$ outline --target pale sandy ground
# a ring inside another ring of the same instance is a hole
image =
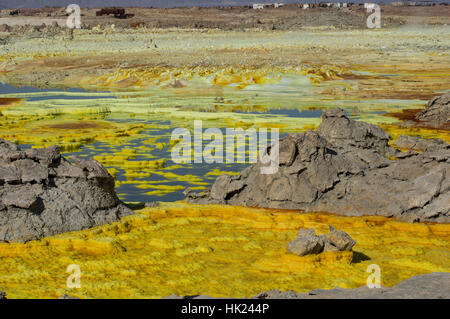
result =
[[[44,24],[47,25],[51,25],[55,21],[57,22],[59,26],[66,26],[66,19],[62,18],[56,18],[34,17],[3,17],[1,18],[0,19],[0,25],[6,24],[10,26],[23,25],[31,25],[40,26]]]
[[[56,85],[77,86],[76,79],[82,76],[99,76],[113,73],[119,69],[127,70],[163,68],[168,71],[181,68],[184,73],[195,68],[205,68],[220,72],[224,69],[233,68],[237,71],[254,70],[271,70],[275,68],[296,68],[306,65],[325,70],[333,68],[363,72],[356,76],[359,80],[357,90],[347,91],[345,95],[366,98],[368,94],[374,98],[399,98],[427,100],[437,93],[448,90],[450,63],[448,53],[450,49],[450,26],[406,26],[393,29],[383,28],[376,30],[325,30],[318,28],[311,28],[300,31],[233,31],[178,29],[133,29],[119,30],[109,27],[90,30],[75,30],[72,36],[65,34],[50,35],[45,33],[20,36],[9,34],[5,45],[0,46],[2,80],[12,83],[51,87]],[[397,76],[380,78],[376,74],[391,74]]]

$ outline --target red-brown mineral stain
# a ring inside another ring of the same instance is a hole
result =
[[[21,98],[1,98],[0,96],[0,107],[9,106],[11,105],[20,103],[23,99]]]

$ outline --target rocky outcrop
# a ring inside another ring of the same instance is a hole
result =
[[[299,230],[298,235],[294,240],[288,243],[286,247],[288,252],[301,256],[312,254],[318,254],[327,251],[351,251],[352,247],[357,243],[346,233],[335,229],[329,225],[330,233],[318,236],[315,233],[314,229],[305,229],[303,228]]]
[[[398,139],[394,141],[393,145],[398,148],[407,150],[407,152],[403,154],[397,156],[397,157],[406,156],[405,154],[410,154],[414,154],[414,152],[424,152],[437,151],[446,147],[446,143],[442,140],[438,139],[423,139],[417,136],[413,136],[401,135]]]
[[[61,233],[89,228],[118,220],[122,216],[128,215],[132,213],[118,198],[114,190],[114,180],[104,167],[95,160],[88,160],[72,157],[70,162],[61,155],[57,146],[53,146],[45,149],[35,149],[21,150],[16,144],[0,139],[0,241],[15,242],[23,242]]]
[[[445,129],[450,129],[450,92],[441,96],[435,97],[427,103],[425,110],[417,114],[416,119],[426,124],[431,127]]]
[[[446,223],[450,221],[450,149],[448,143],[422,139],[415,139],[415,143],[421,142],[422,153],[414,150],[402,152],[388,145],[390,135],[377,126],[349,119],[341,108],[322,112],[322,122],[316,131],[312,131],[289,135],[280,140],[278,172],[271,174],[261,174],[261,161],[246,168],[239,174],[234,176],[224,175],[219,176],[209,191],[202,194],[186,193],[188,201],[196,203],[214,203],[244,206],[302,210],[308,212],[320,211],[351,216],[370,215],[394,216],[404,221],[429,221]]]
[[[258,299],[450,299],[450,273],[438,272],[430,274],[415,276],[403,281],[392,287],[370,288],[365,286],[354,289],[335,288],[330,290],[325,290],[319,289],[310,291],[307,293],[296,293],[292,291],[282,292],[278,290],[272,290],[267,292],[261,293],[254,297]]]
[[[8,295],[4,292],[0,291],[0,300],[4,299],[2,300],[7,299],[6,297]]]

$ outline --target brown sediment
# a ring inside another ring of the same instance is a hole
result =
[[[368,79],[372,80],[377,79],[384,79],[384,77],[383,76],[375,75],[356,74],[354,74],[356,73],[346,73],[339,75],[345,80],[359,80]]]
[[[390,112],[383,115],[387,116],[394,117],[402,121],[412,121],[416,123],[420,123],[420,121],[416,118],[417,114],[421,111],[423,111],[423,109],[405,109],[399,112]]]
[[[93,122],[89,122],[83,121],[85,122],[74,122],[60,123],[47,125],[43,128],[58,129],[65,130],[86,129],[103,128],[107,125]]]
[[[414,127],[428,129],[432,130],[436,130],[436,128],[431,125],[427,122],[417,119],[417,114],[424,110],[425,109],[405,109],[399,112],[390,112],[383,115],[388,116],[396,118],[409,125]],[[450,125],[449,123],[445,123],[436,131],[449,131],[450,129]]]
[[[0,107],[13,105],[14,104],[19,103],[24,99],[20,98],[0,98]]]

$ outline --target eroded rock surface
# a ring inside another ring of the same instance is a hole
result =
[[[308,212],[321,211],[350,216],[372,215],[393,216],[408,222],[427,221],[446,223],[450,221],[450,146],[444,142],[422,139],[414,139],[416,144],[420,142],[423,153],[413,150],[402,152],[388,145],[390,135],[377,126],[349,119],[340,108],[322,112],[322,122],[316,131],[312,131],[289,135],[280,140],[279,169],[275,174],[262,174],[260,162],[246,168],[238,175],[233,176],[225,175],[219,176],[209,192],[202,194],[186,193],[188,201],[196,203],[212,203],[259,207],[289,209],[300,209]]]
[[[394,141],[393,146],[410,151],[408,152],[402,154],[398,154],[395,156],[400,157],[405,156],[405,154],[410,154],[414,152],[433,151],[441,149],[446,147],[446,142],[440,139],[423,139],[417,136],[413,136],[402,135],[398,139]]]
[[[450,92],[441,96],[435,97],[427,103],[425,110],[417,114],[416,119],[429,125],[435,128],[450,129]]]
[[[373,299],[371,298],[380,299],[450,299],[450,273],[438,272],[430,274],[415,276],[403,281],[392,287],[370,288],[365,286],[354,289],[335,288],[330,290],[321,290],[323,289],[312,290],[307,293],[296,293],[292,291],[282,292],[278,290],[273,290],[261,293],[254,297],[258,299]]]
[[[292,241],[288,243],[286,247],[289,252],[296,255],[303,256],[311,254],[318,254],[325,251],[350,251],[356,243],[347,233],[337,230],[331,226],[329,226],[330,232],[327,234],[317,236],[314,230],[301,228],[298,233],[298,236]]]
[[[118,198],[114,189],[114,180],[104,167],[95,160],[88,160],[71,157],[71,162],[62,157],[57,146],[53,146],[45,149],[37,149],[21,150],[16,144],[0,139],[0,241],[17,242],[23,242],[61,233],[89,228],[118,220],[122,216],[128,215],[132,213]]]

